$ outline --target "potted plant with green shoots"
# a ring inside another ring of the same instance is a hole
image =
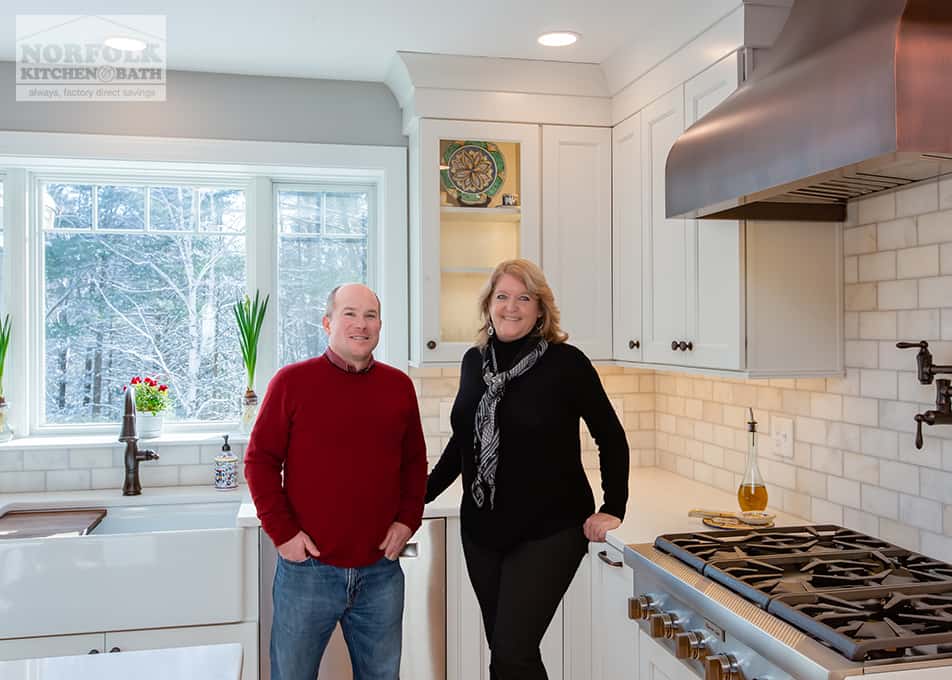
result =
[[[3,377],[5,361],[10,340],[12,326],[10,316],[8,313],[0,325],[0,442],[8,441],[13,438],[13,433],[7,421],[7,412],[8,406],[4,396],[3,385]]]
[[[257,412],[258,398],[254,388],[255,375],[258,345],[261,329],[271,295],[266,296],[262,302],[258,290],[253,301],[246,294],[243,300],[237,301],[233,307],[238,329],[242,358],[246,371],[247,380],[245,393],[242,399],[241,417],[239,426],[242,433],[249,434],[253,427]]]

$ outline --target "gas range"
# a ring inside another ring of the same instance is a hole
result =
[[[659,536],[653,544],[628,546],[624,557],[633,570],[636,597],[629,602],[629,616],[696,674],[710,680],[829,680],[886,672],[901,672],[904,680],[945,668],[952,679],[952,565],[906,550],[877,538],[832,525],[673,534]]]

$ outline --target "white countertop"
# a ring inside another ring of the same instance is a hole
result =
[[[239,643],[228,644],[110,653],[0,662],[0,677],[4,680],[128,680],[132,678],[140,680],[238,680],[241,674],[242,662],[242,649]]]
[[[625,521],[619,528],[609,533],[608,542],[620,550],[626,544],[652,542],[658,534],[697,530],[711,530],[698,519],[686,517],[688,510],[695,508],[737,510],[736,495],[685,478],[659,468],[632,468],[629,479],[629,499]],[[141,496],[124,497],[119,490],[51,492],[0,494],[0,514],[7,510],[22,509],[46,505],[75,507],[187,503],[242,500],[235,523],[240,527],[257,528],[260,524],[246,486],[242,485],[235,491],[218,491],[210,486],[167,487],[144,489]],[[462,485],[459,479],[436,499],[424,507],[424,518],[455,517],[459,514]],[[808,524],[808,520],[772,510],[777,513],[777,525]],[[588,476],[598,504],[601,498],[600,475],[598,471],[589,471]]]

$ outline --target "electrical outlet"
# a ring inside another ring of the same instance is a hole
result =
[[[774,416],[771,420],[773,447],[775,455],[786,458],[792,458],[794,451],[794,423],[793,419],[784,417]]]

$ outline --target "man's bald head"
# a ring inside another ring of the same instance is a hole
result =
[[[381,309],[381,304],[379,298],[373,290],[363,284],[357,283],[339,285],[332,289],[327,298],[325,310],[325,316],[331,317],[337,302],[337,294],[342,291],[349,297],[351,297],[350,293],[356,293],[359,295],[362,293],[368,293],[373,296],[376,302],[378,316],[380,315]]]

